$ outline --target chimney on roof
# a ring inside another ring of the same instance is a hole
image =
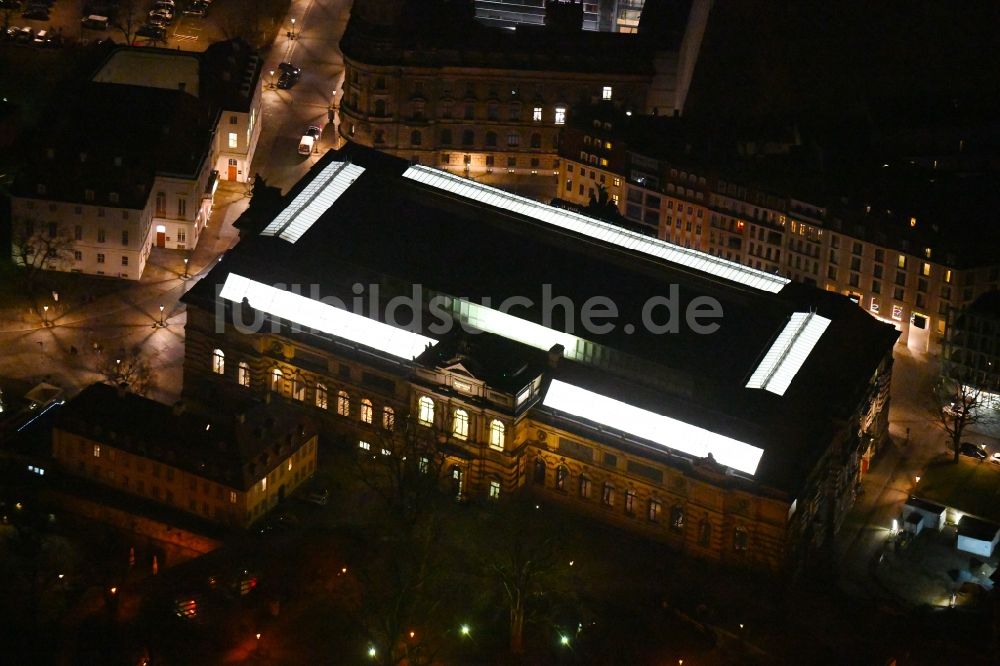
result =
[[[180,401],[175,402],[172,409],[173,416],[179,416],[184,413],[186,408],[185,404],[183,400],[178,400]]]
[[[548,366],[553,369],[557,367],[560,360],[563,356],[564,352],[564,346],[561,344],[555,344],[548,352]]]

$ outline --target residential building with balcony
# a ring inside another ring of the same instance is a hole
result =
[[[194,402],[268,393],[316,419],[327,446],[351,447],[365,455],[393,455],[395,426],[406,421],[440,445],[456,497],[488,499],[525,491],[647,536],[694,555],[737,565],[771,568],[794,566],[829,543],[853,501],[857,483],[886,437],[894,329],[869,317],[846,298],[699,251],[690,250],[401,159],[352,146],[322,157],[306,177],[272,205],[252,206],[238,223],[242,240],[188,294],[183,394]],[[706,330],[668,317],[715,303],[722,312]],[[587,321],[598,296],[611,300],[615,312],[595,325]]]
[[[1000,291],[992,290],[981,295],[971,303],[961,308],[953,308],[949,310],[942,356],[942,376],[971,387],[966,395],[976,395],[979,405],[1000,410]]]

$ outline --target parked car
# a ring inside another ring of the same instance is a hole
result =
[[[173,22],[174,18],[173,12],[163,9],[152,9],[148,14],[150,21],[159,23],[162,22],[168,25]]]
[[[329,497],[329,491],[324,488],[322,489],[313,489],[304,496],[304,501],[321,506],[327,505]]]
[[[980,460],[985,460],[988,456],[985,447],[969,442],[962,442],[960,445],[960,454]]]
[[[23,28],[16,29],[16,31],[13,35],[13,40],[19,43],[31,43],[34,37],[34,32],[32,28],[28,27],[21,27]]]
[[[81,20],[83,27],[94,30],[107,30],[109,25],[109,20],[107,16],[91,14]]]
[[[0,0],[0,9],[19,9],[21,5],[19,0]]]
[[[49,21],[49,13],[47,8],[43,7],[36,7],[28,8],[28,9],[21,13],[21,17],[27,19],[34,20]]]
[[[301,69],[289,63],[285,62],[278,65],[281,72],[277,86],[282,89],[289,89],[297,82],[301,75]]]
[[[312,152],[314,147],[319,140],[322,133],[321,127],[315,126],[309,126],[300,140],[298,148],[298,153],[304,155],[310,155]]]
[[[200,0],[193,3],[182,12],[186,15],[205,18],[208,12],[209,4],[201,0]]]
[[[990,458],[991,463],[1000,465],[1000,451],[996,451],[998,452],[994,452]]]
[[[140,27],[136,32],[136,36],[140,37],[144,37],[155,40],[162,41],[166,41],[166,31],[165,27],[151,23],[147,23]]]

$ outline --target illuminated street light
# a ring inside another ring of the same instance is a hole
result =
[[[377,653],[376,649],[374,646],[370,646],[368,650],[368,656],[373,659],[376,657]]]
[[[110,591],[111,595],[115,595],[117,592],[117,588],[116,586],[112,586],[109,591]]]
[[[272,90],[276,88],[274,80],[275,70],[273,70],[273,69],[269,71],[270,77],[270,81],[268,85],[268,88]]]
[[[560,644],[563,646],[567,646],[570,644],[570,640],[568,636],[563,634],[564,635],[560,635]]]
[[[190,276],[188,272],[188,269],[189,259],[185,257],[183,260],[184,266],[184,271],[182,275],[182,278],[189,278]]]
[[[288,39],[292,40],[296,39],[295,26],[296,21],[294,17],[290,19],[291,25],[291,29],[288,34]]]
[[[460,631],[463,636],[468,636],[470,633],[470,629],[469,625],[465,624],[461,624]]]
[[[49,306],[45,305],[44,307],[43,305],[43,325],[49,327],[50,323],[48,319],[48,314]]]
[[[892,527],[891,532],[895,535],[898,531],[898,520],[893,518],[892,523]]]

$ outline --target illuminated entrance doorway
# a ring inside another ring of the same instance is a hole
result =
[[[925,315],[916,312],[911,315],[910,322],[909,331],[907,339],[907,347],[913,351],[922,352],[927,352],[929,348],[930,326],[929,318]]]

